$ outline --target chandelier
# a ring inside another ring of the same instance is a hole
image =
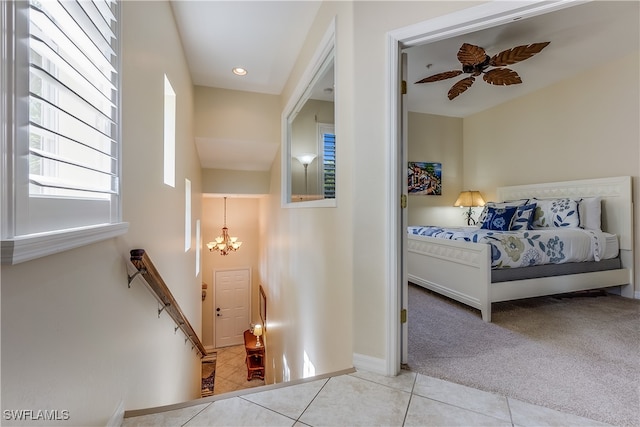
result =
[[[224,197],[224,225],[222,229],[222,235],[217,237],[214,241],[207,243],[207,247],[211,252],[218,251],[222,255],[226,255],[230,252],[234,252],[238,250],[242,244],[237,237],[230,237],[228,233],[228,229],[226,225],[226,201],[227,197]]]

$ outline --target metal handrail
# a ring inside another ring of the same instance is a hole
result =
[[[130,251],[131,256],[130,261],[137,270],[133,275],[128,275],[128,286],[131,287],[131,282],[140,274],[162,307],[158,309],[158,318],[163,311],[167,312],[177,325],[174,331],[175,333],[179,328],[186,336],[185,342],[191,340],[192,348],[196,348],[203,358],[207,353],[202,343],[198,337],[195,331],[182,311],[170,290],[162,278],[144,249],[135,249]]]

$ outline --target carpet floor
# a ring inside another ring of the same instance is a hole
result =
[[[493,304],[492,323],[483,322],[478,311],[415,285],[409,284],[408,368],[416,372],[539,405],[619,426],[640,426],[640,301],[602,293],[586,293],[581,295],[534,298]]]

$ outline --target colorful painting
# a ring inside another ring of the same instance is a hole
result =
[[[441,163],[423,162],[408,162],[408,194],[427,195],[441,195],[442,189],[441,176],[442,178],[442,170]]]

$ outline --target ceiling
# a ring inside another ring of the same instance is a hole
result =
[[[171,4],[182,41],[192,79],[195,85],[280,95],[321,3],[320,1],[221,1],[213,0],[195,1],[173,0]],[[248,74],[242,77],[232,74],[233,67],[242,67],[248,70]]]
[[[638,50],[639,7],[636,1],[616,2],[594,1],[473,33],[406,49],[408,56],[408,107],[409,111],[457,117],[465,117],[553,84],[589,69]],[[509,86],[496,86],[488,84],[479,76],[469,89],[452,100],[448,100],[447,93],[451,85],[470,74],[465,74],[443,81],[419,84],[414,82],[437,73],[462,69],[456,54],[464,42],[484,48],[489,56],[516,46],[548,41],[549,45],[536,55],[527,60],[508,66],[520,75],[523,83]]]
[[[531,18],[426,45],[408,48],[408,105],[410,111],[457,117],[464,117],[542,88],[638,49],[639,3],[635,1],[593,1]],[[315,1],[187,1],[173,0],[172,6],[184,48],[193,83],[197,85],[270,94],[280,94],[289,75],[321,2]],[[462,68],[456,57],[458,50],[464,42],[483,47],[490,56],[508,48],[544,41],[552,42],[545,49],[533,57],[508,67],[520,74],[523,84],[508,86],[492,86],[477,77],[473,86],[452,101],[447,100],[447,92],[451,86],[466,75],[434,83],[414,84],[418,80],[436,73]],[[224,156],[235,158],[251,149],[246,145],[260,143],[247,141],[235,147],[199,147],[202,165],[212,164],[214,155],[216,164],[225,164]],[[243,164],[243,170],[264,170],[264,165],[272,163],[263,159],[252,165]],[[246,68],[249,74],[242,77],[232,75],[231,69],[238,66]]]

